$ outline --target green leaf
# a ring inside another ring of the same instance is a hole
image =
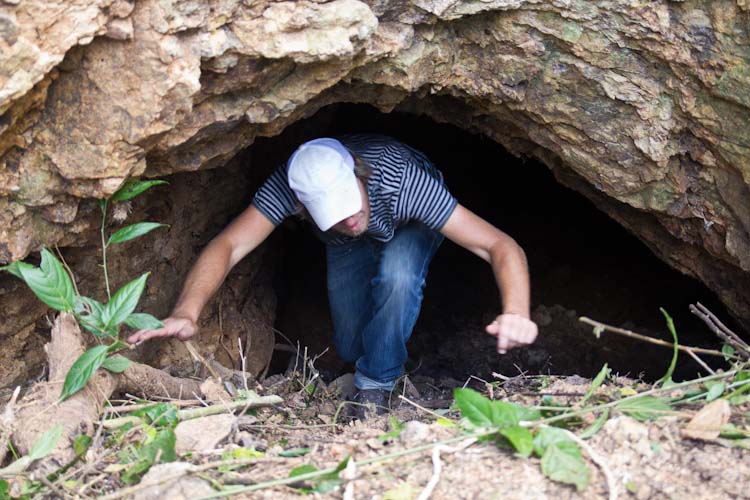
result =
[[[528,421],[538,419],[541,415],[538,411],[526,408],[515,404],[502,401],[492,401],[472,389],[464,388],[454,389],[454,397],[457,405],[463,416],[467,418],[472,424],[482,427],[504,427],[517,425],[521,420]]]
[[[83,328],[98,337],[106,336],[105,326],[102,320],[104,305],[89,297],[77,296],[74,299],[74,311],[76,318]]]
[[[578,491],[584,490],[587,486],[590,480],[590,471],[587,466],[578,447],[575,442],[568,438],[567,441],[558,441],[549,445],[541,459],[541,466],[543,474],[553,480],[569,484],[575,485]]]
[[[593,423],[581,433],[579,437],[582,439],[588,439],[592,437],[599,432],[607,420],[609,416],[609,409],[605,409]]]
[[[167,403],[161,403],[130,412],[129,415],[141,417],[146,419],[148,423],[154,426],[175,426],[178,422],[178,410],[175,405]]]
[[[600,371],[594,379],[586,393],[579,403],[582,406],[595,392],[602,384],[608,375],[610,371],[608,367],[607,363],[605,363]]]
[[[31,449],[28,456],[29,456],[30,460],[35,461],[45,457],[54,449],[61,436],[63,429],[62,425],[58,424],[44,433],[36,440]]]
[[[239,460],[255,458],[262,458],[266,455],[264,452],[258,451],[253,448],[249,448],[239,447],[241,448],[236,448],[223,452],[221,456],[221,460]]]
[[[137,461],[127,470],[122,474],[121,479],[125,484],[131,484],[137,482],[140,476],[144,473],[148,471],[152,464],[152,462],[146,459],[142,459]]]
[[[637,398],[623,401],[616,405],[618,409],[627,415],[639,420],[652,420],[671,413],[672,409],[665,399],[651,396],[644,396]]]
[[[312,491],[318,493],[324,494],[332,491],[336,488],[341,485],[341,481],[338,477],[335,479],[325,479],[320,481],[316,483]]]
[[[728,344],[724,344],[722,347],[721,351],[724,356],[725,361],[730,362],[730,357],[734,355],[735,351],[734,347]]]
[[[561,429],[553,427],[543,427],[537,432],[533,442],[534,452],[537,456],[542,457],[550,445],[559,442],[565,442],[570,441],[570,437]]]
[[[465,388],[454,389],[454,399],[462,415],[468,419],[473,424],[477,426],[488,427],[493,426],[493,411],[491,401],[473,389]]]
[[[107,246],[116,243],[120,243],[131,240],[146,234],[151,231],[159,227],[166,226],[166,224],[155,223],[151,222],[141,222],[124,227],[112,234],[107,242]]]
[[[77,436],[74,440],[73,445],[75,453],[78,457],[83,458],[86,452],[90,447],[93,442],[92,438],[85,434]]]
[[[334,470],[317,478],[314,479],[315,485],[313,489],[314,492],[323,493],[327,493],[338,487],[341,483],[339,476],[340,472],[345,469],[352,455],[350,455],[340,462]]]
[[[722,396],[726,388],[726,384],[723,382],[717,382],[709,385],[707,382],[708,390],[706,394],[706,401],[712,401]]]
[[[105,330],[112,332],[132,314],[136,307],[145,287],[146,281],[150,273],[147,272],[120,288],[106,305],[102,314],[102,318],[105,325]]]
[[[80,356],[72,365],[66,376],[60,397],[61,401],[66,399],[84,387],[95,371],[99,368],[106,358],[108,346],[100,345],[90,349]]]
[[[74,311],[74,288],[70,277],[64,269],[62,265],[53,254],[46,249],[41,250],[42,260],[39,268],[27,265],[18,265],[15,269],[20,273],[21,277],[39,299],[53,309],[60,311]]]
[[[518,421],[531,421],[536,420],[542,417],[541,411],[512,403],[497,401],[495,403],[496,405],[502,403],[504,407],[506,404],[514,413]]]
[[[4,500],[6,499],[10,499],[10,487],[8,482],[4,480],[0,480],[0,499]]]
[[[297,457],[307,455],[312,450],[309,448],[293,448],[288,450],[285,450],[279,453],[279,456],[286,458]]]
[[[404,425],[397,420],[392,414],[390,417],[391,431],[381,435],[378,438],[381,443],[384,443],[391,440],[396,438],[402,433]]]
[[[116,373],[121,373],[131,366],[132,362],[128,359],[124,357],[120,356],[112,356],[105,359],[101,366],[103,368],[111,372]]]
[[[659,309],[665,317],[668,329],[672,336],[673,340],[673,352],[671,361],[667,371],[663,377],[659,381],[663,386],[666,384],[672,383],[672,376],[675,369],[679,352],[678,346],[679,347],[678,339],[673,320],[663,307]]]
[[[125,319],[124,323],[132,328],[140,330],[152,330],[164,327],[163,323],[152,315],[144,313],[132,313]]]
[[[317,467],[311,464],[306,464],[293,468],[289,473],[288,477],[295,477],[306,474],[318,471]]]
[[[155,437],[142,446],[140,453],[141,457],[148,459],[153,463],[159,450],[161,451],[160,458],[160,463],[171,462],[176,459],[175,445],[176,443],[176,435],[172,429],[163,429],[157,433]]]
[[[516,426],[507,427],[500,430],[500,434],[507,438],[509,442],[513,445],[517,452],[524,457],[530,456],[534,448],[533,443],[533,437],[531,433],[526,427]]]
[[[33,265],[20,261],[16,261],[4,266],[0,267],[0,270],[6,271],[21,279],[23,279],[20,269],[21,267],[25,267],[29,269],[34,269]]]
[[[110,199],[113,201],[125,201],[134,198],[154,186],[158,185],[167,184],[167,182],[162,180],[142,181],[136,179],[132,179],[125,182],[125,183]]]

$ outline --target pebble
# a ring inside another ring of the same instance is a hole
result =
[[[418,421],[410,421],[405,423],[402,431],[398,439],[406,446],[412,446],[419,443],[426,442],[431,433],[429,425]]]

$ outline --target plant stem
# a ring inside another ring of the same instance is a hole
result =
[[[596,321],[586,317],[580,317],[579,321],[598,328],[625,336],[665,347],[674,348],[674,343],[664,341],[636,333],[629,330],[619,328]],[[687,352],[699,353],[709,355],[729,358],[740,361],[745,359],[739,356],[726,354],[716,350],[678,345],[677,349]]]
[[[230,488],[213,494],[200,497],[195,500],[204,500],[232,495],[240,493],[258,490],[271,487],[284,485],[317,478],[332,473],[336,471],[336,467],[331,467],[326,469],[290,477],[264,482],[238,488]],[[433,443],[427,444],[412,448],[380,456],[370,458],[360,461],[356,461],[357,465],[365,465],[381,462],[415,453],[429,450],[437,446],[450,444],[464,440],[483,437],[483,436],[495,434],[496,430],[493,431],[469,436],[464,435]]]
[[[724,390],[727,391],[730,389],[740,388],[750,384],[750,380],[745,380],[743,381],[735,382],[727,385]],[[705,393],[695,395],[679,401],[679,403],[688,403],[693,402],[706,397]],[[729,398],[733,394],[729,394],[725,397]]]
[[[575,411],[554,416],[539,420],[525,422],[520,424],[529,427],[535,427],[541,425],[564,420],[584,414],[598,411],[616,406],[624,402],[629,401],[651,395],[669,392],[679,388],[699,384],[708,381],[726,378],[736,375],[739,370],[735,369],[724,373],[712,375],[688,381],[675,384],[669,387],[662,387],[650,390],[607,403],[585,408]]]
[[[186,409],[178,411],[178,419],[182,421],[226,412],[239,408],[249,408],[267,406],[280,403],[283,401],[279,396],[273,395],[249,399],[236,401],[228,403],[193,409]],[[109,429],[118,428],[128,423],[139,424],[145,421],[139,417],[133,416],[126,416],[117,418],[105,420],[102,427]]]
[[[100,206],[102,211],[102,219],[100,231],[102,248],[103,271],[104,275],[105,282],[108,301],[111,300],[111,295],[109,281],[108,277],[106,252],[107,248],[105,237],[105,231],[106,215],[108,199],[107,201],[106,198]]]

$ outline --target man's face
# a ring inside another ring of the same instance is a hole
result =
[[[350,237],[358,237],[365,233],[368,227],[370,214],[369,199],[365,188],[361,180],[357,179],[358,186],[362,197],[362,209],[358,212],[334,225],[330,230]]]

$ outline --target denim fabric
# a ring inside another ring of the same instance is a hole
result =
[[[393,238],[387,242],[380,242],[364,236],[342,245],[327,245],[327,267],[329,300],[334,329],[334,343],[339,354],[344,360],[356,364],[355,384],[358,389],[391,389],[402,372],[407,356],[406,345],[420,311],[428,265],[443,239],[441,234],[420,223],[411,223],[397,229]]]

